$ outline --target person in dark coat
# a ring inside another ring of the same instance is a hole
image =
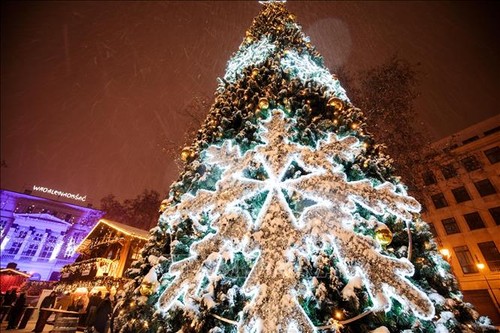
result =
[[[86,310],[86,326],[89,327],[92,325],[97,307],[99,306],[102,301],[102,292],[98,290],[97,294],[93,294],[90,296],[88,304]]]
[[[2,306],[0,316],[0,323],[4,318],[8,318],[8,315],[10,311],[11,306],[14,304],[17,298],[17,294],[16,296],[17,290],[15,289],[11,289],[11,290],[6,292]]]
[[[92,325],[98,333],[106,333],[110,320],[111,315],[113,311],[112,304],[110,298],[110,293],[107,293],[105,297],[96,309]]]
[[[6,329],[15,329],[24,310],[24,308],[26,304],[26,298],[25,293],[21,293],[12,307],[11,307],[9,315],[8,325]]]
[[[43,299],[40,306],[40,310],[38,318],[37,322],[36,322],[34,330],[31,332],[42,332],[49,317],[51,313],[50,312],[45,310],[41,310],[43,308],[53,308],[55,304],[56,300],[56,294],[53,290],[50,294]]]
[[[13,289],[9,291],[11,292],[6,292],[6,294],[4,298],[4,306],[9,306],[13,305],[17,298],[17,290],[15,289]]]

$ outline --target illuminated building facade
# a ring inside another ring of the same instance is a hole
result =
[[[433,160],[435,166],[423,172],[424,193],[427,200],[423,217],[430,225],[443,255],[448,259],[457,278],[465,300],[474,304],[481,314],[489,316],[496,325],[500,325],[499,303],[500,297],[500,185],[499,177],[500,171],[500,116],[496,116],[436,142],[434,147],[443,153]]]
[[[131,263],[139,258],[140,252],[149,236],[148,231],[105,219],[100,219],[96,226],[91,230],[77,249],[79,256],[75,262],[64,267],[61,272],[61,280],[58,284],[58,289],[65,290],[75,290],[79,288],[84,288],[89,291],[98,288],[104,288],[108,291],[114,292],[123,287],[123,283],[127,281],[123,276],[125,271],[130,267]]]
[[[58,280],[60,272],[63,266],[72,263],[77,257],[76,248],[95,225],[104,212],[88,207],[81,206],[31,195],[30,193],[21,193],[5,190],[0,190],[1,200],[0,242],[1,249],[0,265],[3,269],[10,263],[16,263],[18,270],[26,272],[31,275],[31,279],[48,280]]]

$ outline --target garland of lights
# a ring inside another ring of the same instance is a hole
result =
[[[273,294],[274,290],[286,293],[299,283],[290,276],[286,277],[287,287],[270,280],[264,268],[271,263],[288,267],[288,259],[274,256],[283,237],[293,239],[294,244],[305,244],[295,250],[307,255],[318,241],[333,245],[340,260],[339,264],[347,275],[353,277],[363,274],[365,286],[372,297],[374,307],[358,317],[362,317],[372,311],[378,311],[390,307],[389,297],[394,297],[410,307],[416,315],[425,318],[433,315],[434,309],[427,296],[416,288],[404,276],[413,274],[413,267],[408,261],[384,256],[378,252],[376,244],[365,236],[354,233],[352,229],[356,223],[350,212],[355,202],[377,214],[388,212],[407,222],[407,229],[413,213],[420,208],[414,199],[396,193],[394,185],[387,183],[374,187],[369,181],[347,182],[338,165],[332,161],[334,157],[348,161],[363,153],[362,145],[353,137],[337,138],[332,134],[313,150],[285,140],[294,122],[281,111],[275,110],[270,118],[261,125],[260,135],[264,143],[241,155],[239,148],[227,142],[220,147],[212,146],[207,149],[204,161],[206,165],[215,165],[224,169],[215,192],[200,190],[194,195],[185,195],[181,203],[167,209],[162,216],[161,222],[170,228],[181,222],[184,215],[188,214],[198,228],[202,228],[198,221],[197,213],[211,207],[212,227],[219,231],[214,235],[208,236],[191,247],[192,257],[171,264],[170,271],[173,280],[159,299],[158,310],[167,311],[181,294],[195,295],[203,278],[216,271],[225,252],[242,251],[251,252],[259,248],[259,258],[245,285],[264,282],[274,286],[267,297],[283,297]],[[282,197],[281,191],[295,192],[296,200],[312,200],[314,204],[302,212],[299,218],[295,218],[286,199]],[[242,209],[241,203],[262,192],[269,193],[259,213],[252,215]],[[301,317],[299,324],[303,329],[312,325],[300,308],[290,298],[292,304],[286,311],[295,318]],[[283,178],[294,162],[303,172],[288,179]],[[262,237],[270,227],[283,229],[281,235],[272,235],[270,241]],[[259,295],[252,301],[259,305],[250,308],[259,318],[262,314],[260,307],[269,305],[259,303]],[[256,170],[267,175],[265,179],[252,179],[251,173]],[[239,223],[235,219],[239,214],[248,225]],[[386,296],[388,284],[395,290]],[[281,321],[278,314],[274,313],[276,325]],[[384,268],[384,272],[373,266],[374,262]],[[353,263],[347,265],[343,260],[350,257]],[[273,319],[260,317],[267,322]],[[289,222],[294,228],[285,227]],[[200,267],[212,267],[209,271]],[[335,200],[325,199],[333,196]]]
[[[362,313],[351,318],[344,320],[340,321],[336,321],[334,324],[328,325],[319,326],[315,326],[316,329],[333,329],[338,328],[339,325],[345,326],[346,325],[354,322],[372,313],[373,311],[372,309],[368,309]],[[407,259],[410,260],[412,256],[412,238],[410,226],[411,225],[407,224],[407,231],[409,239],[408,244],[408,252]],[[238,322],[225,318],[215,314],[210,314],[211,316],[224,322],[237,326]]]
[[[326,70],[321,57],[301,31],[294,18],[280,3],[265,4],[261,14],[254,21],[239,49],[229,62],[226,74],[219,82],[214,103],[205,122],[191,146],[183,148],[181,156],[186,165],[161,210],[159,225],[153,229],[141,257],[127,273],[135,280],[129,287],[127,307],[118,319],[123,326],[122,333],[128,333],[147,328],[149,332],[165,333],[185,329],[197,331],[214,328],[216,332],[236,326],[240,332],[295,330],[310,333],[323,329],[341,330],[342,326],[357,323],[345,329],[362,331],[375,328],[365,317],[372,313],[388,312],[377,332],[394,326],[404,330],[415,323],[427,332],[442,331],[446,325],[458,328],[445,304],[454,294],[453,278],[429,241],[430,235],[416,214],[421,208],[393,174],[391,160],[367,133],[362,113],[350,103],[337,78]],[[411,263],[413,248],[412,229],[415,225],[416,255],[415,266]],[[409,280],[417,268],[419,273],[417,280]],[[434,318],[434,312],[444,320]]]

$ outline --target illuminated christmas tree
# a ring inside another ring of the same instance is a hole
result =
[[[282,2],[264,3],[261,12],[255,19],[239,49],[229,61],[225,75],[219,82],[214,103],[205,122],[191,146],[182,150],[185,168],[177,182],[172,185],[157,227],[151,230],[151,237],[142,254],[129,273],[133,279],[115,324],[123,332],[371,332],[479,332],[488,330],[487,319],[479,317],[470,304],[463,303],[448,265],[438,253],[426,223],[419,219],[420,204],[407,194],[405,188],[392,173],[391,160],[367,133],[362,112],[351,104],[339,82],[324,66],[322,60]]]

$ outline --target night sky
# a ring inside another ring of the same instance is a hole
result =
[[[261,7],[257,1],[178,2],[47,2],[32,2],[2,2],[1,21],[1,158],[8,166],[1,168],[1,188],[20,192],[38,185],[88,196],[86,201],[98,205],[100,198],[111,192],[121,199],[133,198],[146,188],[158,190],[164,196],[179,172],[171,159],[161,149],[165,138],[181,143],[190,118],[181,112],[196,97],[212,97],[216,87],[216,78],[224,74],[226,63],[242,41],[244,34]],[[499,7],[492,2],[344,2],[292,1],[287,4],[330,68],[341,65],[355,71],[379,64],[395,53],[413,63],[420,63],[421,81],[416,105],[422,120],[437,139],[497,114],[499,109],[496,101],[499,91]]]

